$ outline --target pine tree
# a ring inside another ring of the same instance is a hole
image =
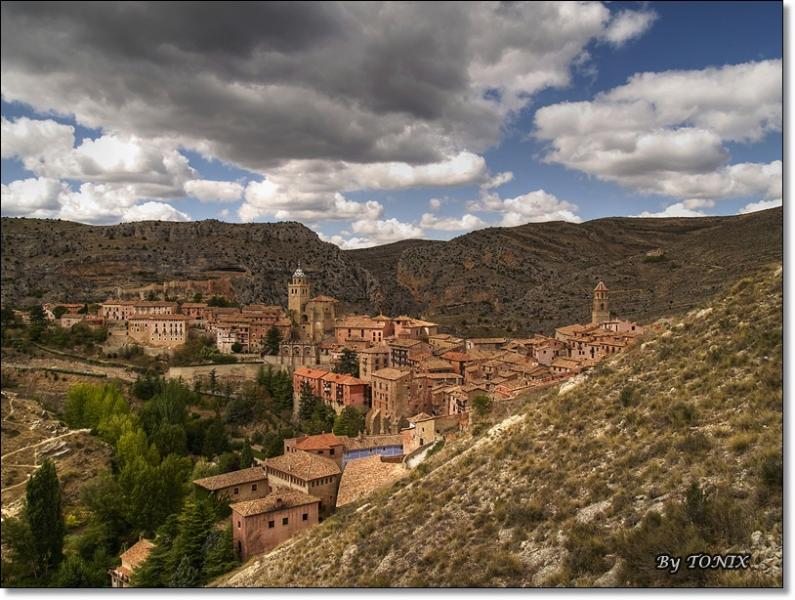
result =
[[[279,346],[282,340],[282,337],[279,331],[275,326],[271,326],[271,328],[267,331],[266,335],[265,346],[269,354],[273,355],[277,355],[279,350]]]
[[[318,399],[314,395],[310,387],[306,381],[301,386],[299,411],[301,419],[306,420],[311,419],[318,403]]]
[[[227,526],[223,531],[215,528],[210,532],[205,541],[204,550],[204,563],[202,577],[202,583],[206,583],[231,570],[236,566],[238,562],[236,554],[234,550],[231,526]]]
[[[45,574],[60,563],[63,557],[63,544],[65,532],[65,525],[62,509],[60,485],[54,463],[50,459],[45,459],[41,466],[33,475],[27,485],[26,500],[26,516],[30,529],[39,572]]]
[[[355,377],[359,377],[359,370],[358,357],[356,352],[347,348],[342,350],[342,354],[338,363],[335,367],[334,371],[343,374],[349,374]]]
[[[337,435],[341,435],[353,437],[364,430],[365,421],[363,413],[353,406],[349,406],[344,408],[340,414],[335,418],[333,429],[333,433]]]
[[[168,583],[170,571],[169,567],[171,552],[178,529],[177,514],[172,514],[166,520],[162,526],[158,529],[155,544],[145,562],[134,572],[131,583],[135,587],[165,587]]]

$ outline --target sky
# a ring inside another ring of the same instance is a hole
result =
[[[579,222],[610,216],[638,217],[732,215],[782,205],[782,3],[754,2],[306,3],[248,3],[231,7],[222,3],[2,3],[2,75],[2,216],[64,219],[97,225],[146,220],[256,222],[299,221],[341,248],[365,247],[411,238],[448,239],[480,228],[556,220]]]

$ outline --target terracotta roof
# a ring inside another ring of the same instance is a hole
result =
[[[581,366],[580,361],[572,358],[561,357],[557,357],[552,361],[551,365],[556,367],[571,368],[577,368]]]
[[[507,342],[507,338],[501,337],[497,337],[493,338],[472,338],[466,341],[476,344],[503,344]]]
[[[302,367],[295,369],[294,374],[303,377],[318,379],[329,373],[329,371],[325,370],[316,369],[312,369],[308,367]]]
[[[471,356],[465,353],[449,351],[441,355],[442,358],[452,361],[457,362],[465,362],[471,360]]]
[[[321,499],[300,491],[288,488],[278,487],[273,490],[270,494],[262,498],[238,502],[230,505],[231,510],[245,517],[314,503],[319,503]]]
[[[313,435],[297,439],[293,446],[296,448],[302,450],[316,450],[327,449],[335,446],[344,445],[344,440],[332,433],[325,433],[323,434]]]
[[[208,306],[207,303],[186,302],[181,304],[181,307],[186,308],[205,308]]]
[[[361,316],[351,315],[353,316],[346,317],[338,321],[335,326],[337,328],[359,328],[382,329],[386,327],[388,323],[381,321],[372,320],[369,316]]]
[[[359,379],[348,374],[342,374],[330,372],[325,375],[321,377],[325,381],[332,381],[338,384],[345,385],[365,385],[368,383],[363,380]]]
[[[228,487],[245,483],[264,480],[267,476],[265,471],[261,466],[257,466],[195,480],[193,483],[199,486],[212,491]]]
[[[393,463],[383,462],[378,454],[372,456],[356,459],[349,461],[341,478],[337,500],[338,507],[355,501],[393,483],[408,474],[408,470],[400,463]]]
[[[404,371],[394,368],[384,368],[373,372],[370,376],[384,379],[395,380],[400,379],[407,375],[410,375],[410,371]]]
[[[389,346],[395,346],[405,348],[411,348],[417,345],[423,343],[419,340],[415,339],[395,338],[388,341]]]
[[[418,414],[408,418],[408,422],[414,423],[434,418],[431,416],[424,412],[423,412],[418,413]]]
[[[334,461],[316,455],[303,452],[291,452],[291,453],[271,458],[265,460],[265,464],[269,470],[272,468],[301,478],[305,480],[311,480],[323,477],[336,475],[340,473],[340,469]]]
[[[385,345],[379,345],[377,346],[373,346],[359,350],[358,351],[359,354],[388,354],[390,351],[389,347]]]
[[[145,538],[142,538],[122,554],[121,554],[120,558],[123,563],[127,563],[131,569],[137,568],[141,563],[145,561],[155,544],[151,541]]]

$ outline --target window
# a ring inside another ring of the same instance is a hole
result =
[[[274,528],[275,525],[275,521],[269,521],[268,524],[268,528]]]
[[[233,491],[234,496],[239,494],[239,488],[237,487],[235,487]]]
[[[252,491],[256,491],[257,489],[257,484],[252,484],[251,489]]]
[[[282,525],[288,525],[288,521],[289,521],[287,517],[284,517],[282,520]]]
[[[333,456],[334,454],[335,456],[335,448],[334,450],[333,448],[329,450],[329,455]]]
[[[302,518],[303,521],[307,521],[308,519],[308,513],[303,513]]]
[[[241,528],[241,522],[239,519],[237,523],[238,528]]]

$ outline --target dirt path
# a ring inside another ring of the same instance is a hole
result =
[[[51,437],[34,444],[17,449],[1,456],[0,455],[0,460],[4,460],[9,456],[25,451],[30,450],[54,441],[80,433],[88,433],[92,430],[86,428],[84,429],[73,430],[61,435]],[[3,488],[4,490],[9,488]]]

